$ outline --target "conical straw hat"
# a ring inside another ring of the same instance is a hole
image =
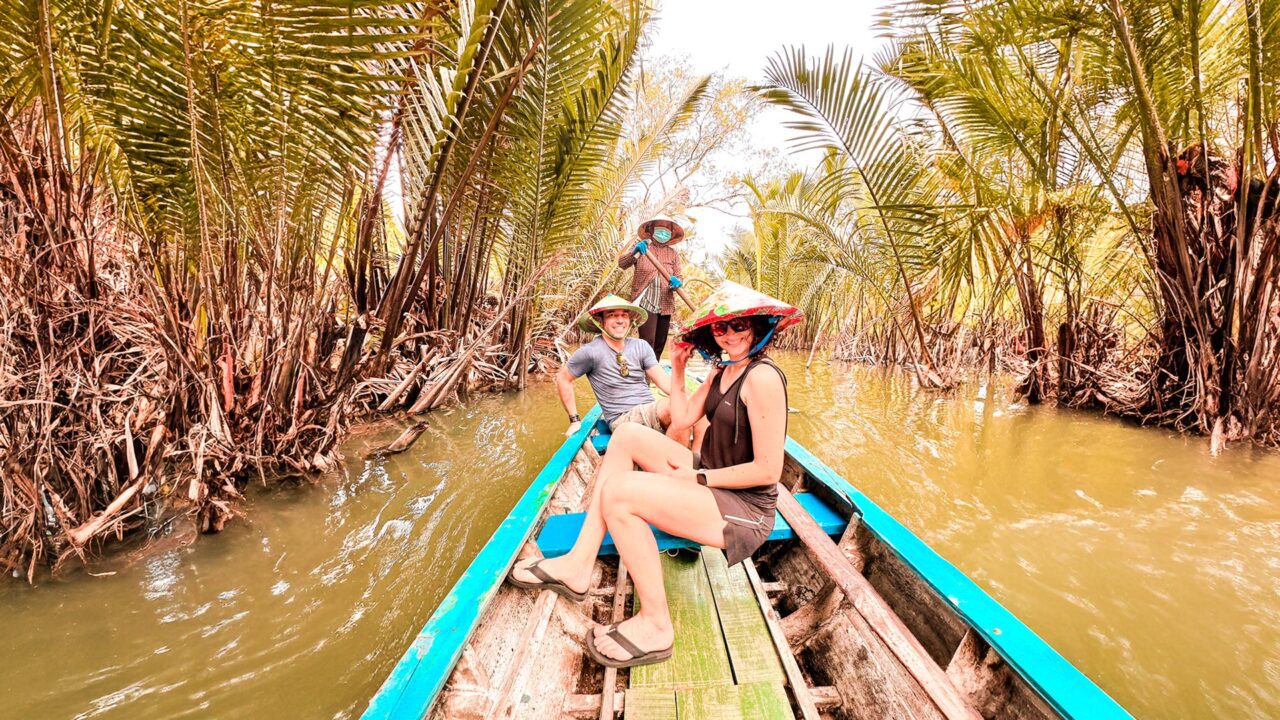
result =
[[[648,313],[642,308],[629,302],[614,294],[609,294],[600,300],[581,317],[578,322],[578,327],[587,333],[598,333],[602,331],[596,316],[612,309],[624,309],[632,312],[635,317],[636,326],[642,325],[648,318]]]
[[[776,330],[780,330],[800,322],[803,318],[803,313],[795,307],[752,289],[730,281],[725,281],[705,299],[693,313],[694,321],[680,333],[680,339],[688,342],[693,332],[712,323],[735,318],[761,315],[778,317]]]
[[[672,245],[684,239],[685,235],[685,231],[680,222],[664,214],[659,214],[640,224],[637,229],[637,234],[638,238],[647,240],[651,238],[654,228],[659,225],[665,225],[672,231],[672,239],[664,244]]]

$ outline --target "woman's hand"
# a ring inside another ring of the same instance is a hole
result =
[[[683,342],[675,342],[672,346],[670,355],[673,372],[677,369],[683,370],[691,356],[694,348],[691,344]]]
[[[697,482],[696,472],[691,466],[675,461],[672,457],[667,457],[668,470],[661,474],[677,479],[692,482]]]

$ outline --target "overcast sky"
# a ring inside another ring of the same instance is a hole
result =
[[[840,49],[850,46],[870,60],[881,46],[874,24],[885,0],[789,0],[770,2],[759,0],[662,0],[650,36],[654,44],[649,52],[687,57],[694,73],[725,73],[755,82],[762,82],[767,59],[784,46],[801,45],[814,54],[833,44]],[[701,259],[704,251],[717,252],[726,244],[734,224],[747,224],[744,220],[701,207],[688,213],[698,222],[698,247],[683,248],[694,259]],[[749,131],[757,147],[776,147],[784,154],[789,153],[788,132],[782,125],[787,113],[769,107],[756,119]],[[795,157],[797,166],[805,166],[812,160]]]

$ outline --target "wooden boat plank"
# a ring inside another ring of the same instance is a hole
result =
[[[966,702],[945,674],[840,549],[809,518],[790,492],[780,487],[778,491],[778,509],[793,522],[805,546],[830,578],[852,603],[880,639],[915,679],[948,720],[981,720],[981,716]]]
[[[504,705],[518,715],[558,717],[567,709],[566,698],[575,698],[571,679],[583,661],[580,641],[588,618],[559,612],[568,604],[556,602],[550,624],[544,624],[532,595],[499,592],[504,574],[517,554],[550,512],[575,506],[583,488],[565,488],[566,482],[591,475],[597,455],[585,438],[598,423],[599,407],[589,413],[584,429],[567,440],[548,462],[414,641],[372,701],[364,717],[421,717],[437,699],[432,717],[480,717]],[[964,620],[991,649],[984,654],[981,645],[967,645],[951,659],[954,678],[995,691],[1013,681],[1021,689],[1016,701],[1026,703],[1037,692],[1063,718],[1128,718],[1128,714],[984,592],[796,442],[787,439],[788,463],[802,469],[801,485],[839,510],[835,516],[860,516],[877,552],[874,564],[902,566],[906,574],[920,576],[920,587],[933,602],[935,612],[953,613]],[[867,627],[853,628],[864,619],[850,608],[841,620],[825,625],[802,655],[816,684],[831,683],[812,663],[824,654],[823,644],[844,654],[850,645],[821,639],[833,631],[843,635],[858,632],[881,652],[881,640]],[[677,691],[731,686],[732,671],[719,620],[710,619],[721,648],[721,664],[731,671],[701,688],[673,682],[668,689],[635,687],[619,699],[638,693],[634,712],[642,712],[649,692],[669,713],[658,717],[677,717]],[[511,654],[509,637],[516,636],[535,617],[534,634],[546,636],[526,677],[508,676]],[[493,708],[499,688],[484,689],[483,675],[502,686],[532,688],[518,704],[502,703]],[[483,651],[472,658],[472,669],[460,668],[453,681],[448,677],[471,638],[483,638]],[[717,599],[705,559],[689,565],[703,578],[702,601]],[[774,576],[790,584],[819,587],[822,579],[779,574],[775,563]],[[800,549],[774,546],[773,562],[785,561]],[[920,697],[927,707],[904,716],[936,717],[936,708]],[[677,595],[668,584],[679,638],[683,622],[677,616]],[[1047,661],[1022,646],[1028,641],[1051,654]],[[663,558],[664,578],[668,567],[679,569],[680,560]],[[639,667],[631,673],[634,686],[649,670]],[[1054,661],[1067,669],[1065,678],[1054,675]],[[688,655],[678,640],[676,653]],[[769,612],[767,597],[758,608]],[[828,668],[844,674],[852,668]],[[889,669],[903,673],[896,661]],[[451,691],[440,695],[447,680]],[[992,708],[1001,702],[992,694]]]
[[[780,657],[787,682],[791,687],[804,720],[819,720],[819,712],[814,699],[784,634],[776,611],[772,606],[765,592],[764,586],[755,568],[752,560],[748,558],[741,564],[764,615],[767,628]]]
[[[519,702],[524,696],[523,689],[528,674],[530,659],[536,659],[559,596],[554,591],[544,590],[539,593],[532,612],[521,636],[516,645],[516,652],[498,689],[487,717],[511,717],[517,714]]]
[[[586,514],[574,512],[552,515],[548,517],[537,539],[538,548],[547,557],[555,557],[566,554],[576,541]],[[848,519],[816,495],[809,493],[800,493],[795,496],[805,510],[828,535],[838,536],[844,532],[848,525]],[[664,532],[656,528],[652,528],[660,550],[697,547],[696,543]],[[767,541],[789,540],[796,536],[790,525],[780,514],[776,514],[774,526]],[[617,549],[607,532],[598,555],[603,556],[617,555]]]
[[[487,672],[490,683],[472,686],[461,672],[461,665],[454,672],[431,707],[429,720],[492,720],[497,714],[494,707],[497,696],[510,686],[509,679],[513,678],[524,688],[519,691],[506,690],[517,699],[517,717],[559,717],[567,694],[577,689],[571,680],[578,675],[582,663],[581,638],[585,628],[575,632],[565,626],[563,609],[573,603],[557,601],[534,657],[525,653],[523,661],[519,656],[531,618],[541,618],[538,607],[540,593],[513,588],[504,588],[498,594],[468,643],[476,659]],[[477,694],[485,699],[483,705],[475,706],[470,698]],[[512,673],[522,673],[521,679]]]
[[[738,685],[688,689],[675,691],[679,720],[755,720],[765,718],[772,720],[795,720],[782,685],[776,682],[757,682]]]
[[[557,483],[576,455],[601,412],[597,405],[588,414],[578,432],[567,438],[540,472],[412,642],[373,698],[362,717],[368,720],[387,718],[411,718],[417,720],[424,716],[444,685],[474,629],[495,595],[516,555],[532,533],[535,521],[543,511]]]
[[[675,630],[675,640],[671,659],[661,663],[631,668],[630,681],[632,688],[653,687],[672,690],[686,688],[734,684],[728,653],[716,613],[710,584],[702,557],[691,560],[664,556],[660,558],[670,612]]]
[[[916,682],[860,613],[850,606],[846,606],[811,637],[799,653],[800,660],[812,671],[814,683],[828,684],[836,688],[841,698],[840,712],[845,718],[890,718],[905,720],[945,720],[944,716],[920,685]]]
[[[1081,720],[1106,720],[1132,718],[1128,712],[1000,604],[891,516],[789,436],[785,448],[786,452],[802,464],[814,479],[824,484],[848,505],[849,511],[860,516],[866,527],[949,603],[1040,695],[1062,717]]]
[[[740,685],[756,682],[782,684],[785,678],[779,658],[771,640],[761,609],[751,588],[742,565],[729,566],[723,552],[715,548],[704,548],[702,554],[731,662],[735,682]]]
[[[624,701],[624,720],[678,720],[675,692],[669,689],[651,688],[633,688],[626,690]]]
[[[996,716],[1024,718],[1053,718],[1057,716],[1046,703],[1023,683],[1017,681],[1010,666],[971,629],[962,638],[947,666],[947,674],[985,716],[990,717]]]
[[[628,595],[628,573],[624,563],[619,562],[615,581],[614,592],[610,613],[610,623],[620,623],[624,618],[626,599]],[[599,716],[600,720],[613,720],[615,714],[614,703],[614,689],[617,682],[618,668],[606,667],[602,687],[602,702]]]

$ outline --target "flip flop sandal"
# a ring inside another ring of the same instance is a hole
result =
[[[594,632],[588,631],[585,642],[588,653],[595,662],[605,666],[619,669],[658,663],[669,659],[672,654],[672,646],[662,649],[646,652],[642,650],[621,633],[617,625],[611,625],[605,636],[611,638],[631,656],[625,659],[615,659],[603,655],[596,649]]]
[[[581,602],[587,598],[588,592],[577,593],[571,589],[560,580],[552,576],[538,566],[543,560],[539,560],[532,563],[524,569],[528,571],[541,582],[528,582],[519,580],[514,576],[515,568],[510,572],[507,579],[514,585],[521,588],[537,590],[550,590],[566,598],[576,602]]]

